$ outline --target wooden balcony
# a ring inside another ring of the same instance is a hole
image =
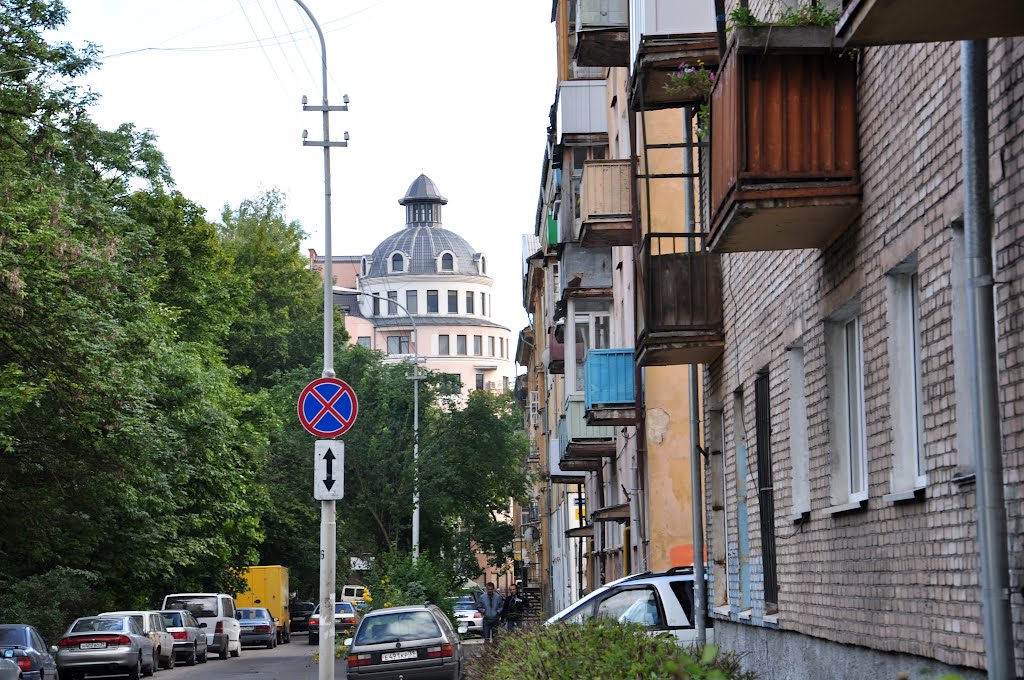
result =
[[[577,4],[576,21],[576,43],[575,61],[582,66],[615,67],[626,67],[629,63],[628,0],[575,0]]]
[[[597,160],[585,161],[581,186],[581,203],[582,221],[579,244],[586,248],[633,245],[634,241],[633,235],[631,189],[630,175],[632,164],[630,159],[615,160]]]
[[[565,351],[564,344],[557,339],[553,326],[548,335],[548,346],[542,353],[542,361],[549,374],[564,374],[565,369],[564,364]]]
[[[744,252],[825,247],[849,224],[859,206],[861,191],[857,163],[856,61],[819,46],[821,30],[773,26],[770,30],[738,31],[720,70],[711,94],[710,193],[711,225],[708,247],[715,252]]]
[[[720,356],[724,349],[721,257],[704,249],[704,235],[672,234],[649,234],[644,238],[639,255],[637,273],[637,334],[636,361],[642,366],[654,366],[707,363]]]
[[[835,35],[844,45],[853,46],[972,40],[993,37],[1024,36],[1024,4],[1018,0],[975,0],[968,2],[961,0],[843,0],[843,13],[836,27]]]
[[[584,366],[585,380],[585,404],[586,420],[589,425],[609,425],[613,426],[634,425],[637,419],[635,385],[635,369],[632,349],[592,349],[586,354]]]
[[[683,61],[694,65],[699,59],[709,67],[715,67],[720,61],[714,0],[630,0],[630,64],[632,71],[630,105],[634,111],[681,107],[699,101],[692,93],[669,94],[664,88],[669,82],[669,74],[676,72]]]

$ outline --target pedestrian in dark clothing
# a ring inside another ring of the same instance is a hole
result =
[[[505,623],[508,631],[511,632],[522,626],[524,616],[527,603],[524,594],[520,593],[517,583],[509,586],[508,596],[505,599],[502,614],[502,619]]]
[[[500,594],[495,591],[495,586],[493,582],[487,582],[485,592],[480,595],[477,604],[477,609],[483,614],[483,636],[485,642],[492,642],[495,629],[500,626],[501,618],[504,605],[504,599]]]

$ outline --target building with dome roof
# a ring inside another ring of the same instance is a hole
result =
[[[336,287],[359,290],[365,294],[335,292],[335,303],[345,311],[345,324],[352,343],[383,351],[393,360],[411,360],[418,354],[426,369],[459,376],[464,394],[473,389],[509,390],[515,374],[510,343],[510,330],[492,320],[492,278],[488,275],[486,255],[472,247],[463,237],[443,227],[442,208],[448,202],[431,179],[422,174],[413,181],[399,204],[405,208],[405,227],[384,239],[369,255],[332,257]],[[322,270],[323,257],[310,250],[311,267]]]

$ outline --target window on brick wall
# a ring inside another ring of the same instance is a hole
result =
[[[757,462],[758,498],[761,537],[761,552],[764,583],[764,600],[767,609],[777,611],[778,595],[778,588],[776,558],[774,503],[771,445],[770,385],[768,372],[763,372],[755,379],[755,431]]]
[[[887,277],[889,376],[889,409],[893,434],[893,464],[891,476],[891,490],[895,493],[911,491],[925,487],[927,483],[924,455],[921,377],[921,354],[919,284],[915,261],[911,260],[893,269]]]
[[[715,607],[728,605],[728,574],[726,486],[724,444],[724,414],[722,409],[711,409],[709,413],[707,429],[707,445],[710,455],[708,467],[710,474],[709,492],[711,511],[709,526],[708,552],[711,559],[712,577],[710,581],[713,597],[709,599]]]
[[[789,375],[789,412],[788,416],[789,434],[789,449],[791,461],[791,481],[792,515],[797,516],[810,511],[809,458],[808,424],[806,400],[806,380],[804,350],[802,346],[791,346],[787,352]]]
[[[833,506],[865,501],[868,497],[866,429],[862,322],[858,312],[845,316],[841,314],[826,324],[826,346],[828,369],[832,459],[831,495]]]

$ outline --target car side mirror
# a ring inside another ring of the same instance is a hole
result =
[[[14,650],[12,649],[5,649],[7,650],[3,650],[3,657],[6,658],[13,658],[14,656]]]
[[[468,626],[464,624],[459,626],[457,630],[460,635],[464,635],[469,632],[468,631]]]
[[[343,645],[346,647],[351,647],[351,646],[353,642],[353,638],[347,638],[343,641]]]
[[[236,613],[235,617],[237,620],[241,620],[242,618],[242,617],[240,613]]]
[[[208,626],[208,624],[204,622],[200,622],[198,627],[201,628],[207,628]]]
[[[51,655],[56,655],[58,652],[58,648],[55,644],[49,648]]]

